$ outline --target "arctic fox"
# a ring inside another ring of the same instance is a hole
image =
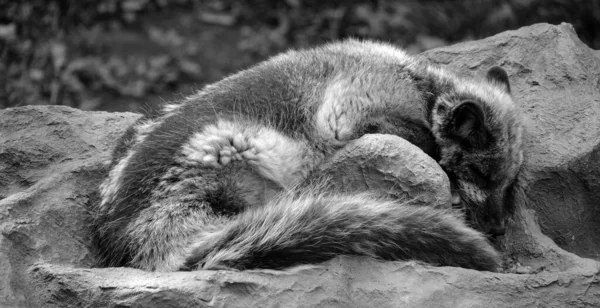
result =
[[[206,87],[191,97],[142,118],[127,130],[114,151],[109,175],[100,187],[101,199],[94,219],[100,247],[108,265],[129,266],[152,271],[229,268],[234,269],[268,268],[279,269],[324,261],[341,254],[364,255],[386,260],[416,259],[430,263],[493,271],[498,269],[500,258],[483,233],[502,235],[508,206],[506,198],[522,162],[522,123],[511,95],[507,73],[495,66],[480,80],[461,77],[387,44],[368,41],[347,40],[310,49],[286,52]],[[397,135],[416,145],[436,160],[448,175],[465,208],[473,229],[450,210],[416,206],[371,192],[341,193],[305,185],[305,181],[317,167],[350,141],[370,133]]]

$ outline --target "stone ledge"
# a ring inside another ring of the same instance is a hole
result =
[[[572,272],[534,274],[530,275],[502,274],[447,267],[433,267],[412,262],[379,262],[366,258],[339,257],[319,266],[300,270],[291,275],[275,271],[249,271],[245,272],[211,271],[164,273],[152,273],[126,268],[100,269],[76,269],[44,264],[33,266],[30,272],[34,282],[46,291],[46,296],[40,298],[40,307],[202,307],[433,307],[523,307],[527,306],[548,307],[597,307],[600,303],[600,278],[597,265],[591,264]]]

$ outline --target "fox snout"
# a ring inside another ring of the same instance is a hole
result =
[[[459,181],[461,189],[453,191],[453,198],[452,203],[457,206],[461,205],[466,210],[467,218],[474,227],[490,236],[495,237],[504,235],[506,231],[506,221],[510,211],[506,204],[506,190],[502,189],[491,190],[486,190],[464,181]]]
[[[505,205],[505,192],[502,190],[491,192],[485,202],[481,207],[482,210],[477,218],[480,230],[493,237],[501,236],[505,234],[506,228],[507,212]]]

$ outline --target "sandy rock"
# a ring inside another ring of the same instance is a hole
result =
[[[353,192],[358,191],[375,190],[425,206],[444,207],[450,207],[451,203],[450,184],[447,176],[437,163],[420,149],[402,138],[396,136],[379,134],[370,134],[351,142],[338,152],[328,161],[320,165],[318,174],[329,179],[329,183],[338,190]]]
[[[25,272],[34,262],[44,261],[54,264],[66,264],[74,266],[88,267],[95,263],[87,216],[88,204],[93,201],[93,195],[106,171],[103,162],[109,159],[111,150],[116,140],[128,125],[140,115],[124,113],[114,114],[103,112],[84,112],[71,108],[54,106],[50,107],[26,107],[0,110],[0,307],[21,307],[28,303],[29,287]]]
[[[210,271],[167,273],[151,273],[125,268],[93,268],[95,252],[89,232],[87,212],[97,199],[94,192],[106,171],[104,165],[117,138],[139,115],[82,111],[61,107],[25,107],[0,111],[0,307],[412,307],[600,307],[600,263],[562,250],[552,240],[575,252],[591,256],[597,248],[598,208],[597,146],[600,133],[598,118],[598,53],[587,48],[577,38],[570,26],[535,25],[520,30],[506,32],[487,39],[430,51],[424,55],[437,62],[446,63],[464,71],[482,71],[489,66],[501,65],[508,69],[516,99],[522,104],[529,132],[527,147],[528,159],[519,181],[516,212],[508,233],[500,244],[507,257],[515,261],[514,274],[481,272],[459,268],[433,267],[412,262],[380,262],[365,258],[338,257],[328,262],[292,273],[272,271]],[[426,158],[407,147],[404,157],[393,157],[403,141],[395,137],[366,136],[352,146],[366,150],[366,155],[355,155],[357,150],[338,154],[322,172],[334,175],[344,172],[348,179],[341,185],[356,185],[357,189],[373,188],[379,181],[384,189],[397,180],[401,183],[391,194],[404,195],[420,189],[441,191],[438,196],[429,196],[431,202],[448,203],[447,180]],[[560,242],[564,235],[557,231],[578,233],[567,242]],[[389,165],[396,159],[418,163]],[[374,146],[367,138],[375,138],[382,143]],[[344,159],[355,160],[356,164],[344,165]],[[538,227],[536,213],[543,227]]]
[[[40,294],[40,307],[87,307],[91,308],[120,307],[160,308],[167,307],[349,307],[417,307],[421,308],[458,307],[464,308],[479,307],[540,307],[553,308],[576,307],[598,307],[600,303],[599,277],[592,274],[598,268],[582,268],[578,271],[550,274],[546,273],[533,275],[501,274],[447,267],[433,267],[412,262],[378,262],[368,258],[338,257],[319,266],[290,274],[274,271],[252,271],[248,272],[210,271],[170,273],[150,273],[127,268],[111,269],[72,269],[49,264],[33,266],[31,275],[38,286],[48,291]]]

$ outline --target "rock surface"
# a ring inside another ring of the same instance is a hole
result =
[[[600,301],[599,278],[592,273],[598,268],[582,268],[578,271],[532,275],[498,274],[448,267],[437,268],[409,262],[378,262],[365,258],[339,257],[314,268],[305,269],[293,274],[284,274],[271,271],[238,272],[222,271],[181,272],[177,273],[159,274],[124,268],[114,269],[70,269],[52,265],[39,265],[32,268],[31,274],[38,287],[46,291],[40,294],[42,307],[140,307],[149,308],[180,307],[352,307],[522,307],[598,307]]]
[[[102,112],[85,113],[78,110],[62,107],[26,107],[0,110],[0,307],[20,307],[28,304],[29,287],[25,272],[34,262],[45,261],[55,264],[67,264],[72,266],[89,267],[94,264],[94,257],[87,219],[87,207],[100,180],[106,174],[102,163],[108,159],[115,141],[128,125],[140,115],[132,114],[113,114]]]
[[[345,307],[600,307],[600,263],[565,251],[554,244],[553,238],[566,249],[585,256],[597,257],[599,220],[598,142],[600,135],[599,108],[599,53],[583,46],[569,25],[535,25],[477,41],[429,51],[425,55],[430,59],[466,70],[481,71],[493,65],[501,65],[508,69],[516,99],[522,104],[529,131],[528,159],[519,180],[516,214],[501,245],[507,256],[518,262],[514,271],[528,274],[501,274],[446,267],[433,267],[412,262],[379,262],[365,258],[340,257],[315,267],[302,269],[293,274],[271,271],[251,271],[245,272],[211,271],[168,273],[153,273],[121,268],[93,269],[95,253],[87,224],[87,211],[96,200],[95,190],[106,170],[104,165],[117,138],[138,116],[133,114],[110,114],[102,112],[84,112],[62,107],[28,107],[0,110],[0,296],[0,307]],[[416,188],[445,190],[438,196],[428,196],[443,206],[448,203],[447,180],[418,153],[413,158],[422,160],[404,170],[393,169],[389,160],[400,159],[388,153],[398,150],[395,137],[370,136],[366,138],[384,138],[380,148],[367,149],[369,153],[380,153],[363,158],[354,155],[360,168],[333,162],[323,172],[348,172],[353,175],[368,174],[366,179],[357,178],[340,184],[356,185],[357,189],[371,188],[380,180],[385,190],[403,172],[415,172],[393,194],[409,194]],[[370,143],[360,139],[354,146],[360,148]],[[538,228],[536,212],[543,227]]]
[[[419,148],[400,137],[390,135],[372,134],[362,137],[349,143],[328,161],[319,166],[319,176],[328,178],[331,185],[336,189],[344,191],[358,191],[375,190],[425,206],[444,207],[449,208],[451,204],[450,183],[446,174],[436,162]]]

